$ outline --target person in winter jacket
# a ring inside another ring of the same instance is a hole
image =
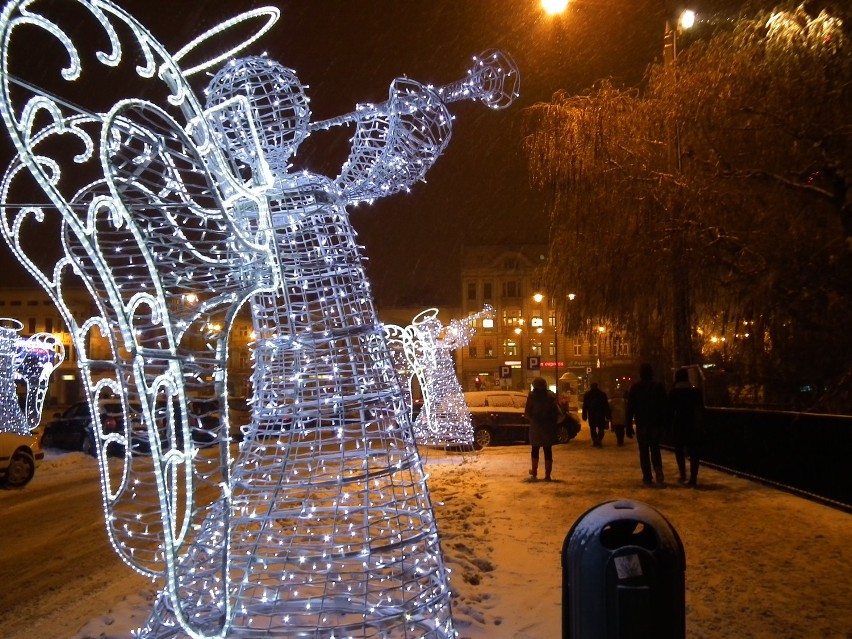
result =
[[[641,364],[639,374],[639,380],[632,385],[628,393],[625,421],[628,436],[633,437],[633,423],[635,420],[635,430],[640,459],[640,465],[644,484],[653,483],[652,468],[658,484],[664,484],[664,476],[660,445],[668,423],[668,399],[664,385],[653,380],[653,370],[650,364]]]
[[[530,423],[529,430],[529,439],[531,447],[531,468],[529,472],[532,479],[536,481],[539,463],[539,449],[544,449],[545,467],[545,481],[550,481],[553,463],[552,446],[558,442],[557,435],[557,423],[560,413],[555,394],[549,391],[545,378],[538,377],[533,380],[532,387],[527,399],[524,412]]]
[[[611,427],[615,434],[618,447],[624,445],[626,413],[626,400],[622,395],[617,395],[609,399],[609,403],[611,418]]]
[[[589,390],[584,394],[583,399],[582,416],[583,420],[588,420],[593,446],[598,447],[602,447],[603,438],[611,416],[608,398],[605,392],[600,389],[597,382],[592,382]]]
[[[690,471],[688,481],[689,486],[696,486],[700,461],[701,447],[704,425],[704,406],[703,395],[700,389],[690,384],[687,369],[678,369],[675,374],[674,385],[669,394],[669,403],[671,414],[671,422],[674,441],[675,455],[680,475],[679,480],[682,484],[687,481],[685,453],[688,452],[690,460]]]

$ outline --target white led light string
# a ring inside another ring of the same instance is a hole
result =
[[[15,377],[23,383],[26,389],[24,406],[28,432],[36,429],[39,425],[51,375],[61,365],[65,358],[65,349],[58,337],[50,333],[41,332],[24,339],[18,339],[16,343],[15,366]]]
[[[437,90],[409,80],[394,80],[388,102],[311,125],[307,99],[295,73],[263,57],[228,62],[209,83],[206,110],[199,105],[176,61],[131,17],[105,0],[66,0],[61,7],[91,12],[110,38],[111,53],[96,55],[98,63],[131,70],[155,98],[118,100],[105,116],[71,114],[66,103],[36,96],[29,103],[11,102],[8,45],[19,24],[42,27],[66,46],[71,60],[64,78],[85,80],[94,71],[91,51],[83,58],[56,22],[36,18],[25,2],[8,2],[0,19],[3,65],[2,116],[20,153],[2,183],[3,237],[55,301],[71,332],[94,413],[101,397],[116,395],[125,405],[121,433],[98,432],[107,526],[117,552],[136,570],[162,578],[163,589],[139,637],[454,637],[447,582],[434,517],[402,389],[372,303],[358,244],[345,207],[408,189],[425,175],[450,138],[448,102],[473,98],[498,109],[516,96],[517,70],[497,51],[477,58],[466,80]],[[250,306],[255,333],[252,420],[232,465],[227,440],[227,340],[235,312],[244,301]],[[343,124],[356,125],[350,157],[337,179],[289,171],[287,162],[309,132]],[[22,234],[56,211],[62,215],[64,256],[50,272],[31,259]],[[192,396],[219,397],[222,419],[211,441],[199,441],[187,407]],[[20,211],[12,206],[25,166],[52,201]],[[84,284],[98,309],[95,319],[83,318],[63,294],[71,281]],[[66,190],[74,164],[100,164],[105,178]],[[53,140],[71,134],[77,139],[77,158],[54,159]],[[177,57],[194,56],[227,27],[215,27],[190,43]],[[87,337],[103,333],[108,355],[97,360]],[[29,117],[36,105],[53,119],[38,130],[29,130],[41,119]],[[112,444],[123,448],[120,471],[106,458]],[[214,64],[202,60],[190,68],[193,73]],[[274,15],[270,8],[245,19]]]
[[[451,352],[468,344],[475,333],[477,322],[484,318],[493,318],[494,310],[486,305],[481,312],[472,314],[463,320],[452,320],[448,326],[444,326],[437,317],[438,309],[428,309],[417,315],[405,330],[412,338],[403,341],[409,365],[417,376],[423,393],[423,407],[414,423],[415,437],[420,444],[424,445],[463,448],[473,446],[473,428],[461,385],[458,380]]]
[[[11,432],[23,435],[28,433],[30,428],[18,402],[15,380],[16,374],[15,360],[17,353],[18,332],[22,329],[23,325],[17,320],[10,318],[0,318],[0,432]]]

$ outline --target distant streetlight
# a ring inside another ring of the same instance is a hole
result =
[[[522,327],[524,322],[523,317],[519,321],[520,325],[515,327],[513,331],[517,337],[518,356],[520,363],[520,372],[521,390],[526,390],[526,367],[524,359],[523,336],[524,331]]]
[[[558,335],[558,327],[555,322],[552,328],[554,340],[553,345],[554,369],[555,382],[554,386],[558,394],[559,378],[559,358]],[[539,319],[540,323],[536,330],[540,335],[544,335],[544,314],[543,309],[539,308],[539,313],[541,317]],[[531,297],[536,304],[540,304],[545,299],[545,295],[537,292]],[[544,356],[543,349],[540,354]]]
[[[545,12],[552,16],[563,12],[567,8],[568,0],[542,0],[541,5]]]
[[[669,65],[675,63],[678,54],[677,45],[677,37],[684,31],[693,27],[696,19],[696,13],[692,10],[687,9],[683,11],[678,15],[675,24],[668,18],[665,23],[664,44],[664,64]]]
[[[599,325],[597,328],[598,335],[597,342],[597,357],[596,368],[601,368],[601,339],[603,334],[606,330],[605,326]]]

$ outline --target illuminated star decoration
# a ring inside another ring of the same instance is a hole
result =
[[[278,10],[260,8],[209,30],[172,55],[129,14],[105,0],[68,0],[44,5],[18,0],[7,3],[0,19],[3,119],[18,152],[2,182],[2,234],[14,252],[53,299],[71,333],[93,415],[102,399],[116,397],[123,403],[123,430],[114,433],[95,423],[108,534],[118,555],[132,567],[164,584],[140,638],[191,637],[454,637],[449,590],[433,513],[402,390],[377,318],[346,206],[407,190],[421,179],[447,145],[452,127],[448,103],[468,98],[498,109],[509,105],[517,94],[517,70],[505,56],[494,51],[477,57],[466,79],[437,89],[403,78],[392,82],[389,100],[327,121],[311,123],[308,100],[294,72],[262,56],[230,61],[211,77],[203,106],[188,83],[194,75],[217,66],[271,27]],[[255,330],[252,419],[233,464],[227,434],[227,342],[237,311],[247,303]],[[307,172],[290,173],[288,161],[307,134],[339,125],[355,125],[350,156],[336,179]],[[38,46],[40,35],[49,41],[45,54],[61,49],[49,91],[26,79],[27,67],[13,64]],[[43,221],[59,216],[63,257],[48,268],[28,254]],[[199,60],[199,51],[231,26],[262,22],[254,36],[210,60]],[[198,434],[188,410],[191,397],[217,397],[223,405],[218,429]],[[89,318],[65,299],[64,290],[71,285],[86,286],[97,312]],[[100,97],[109,90],[123,93],[112,103],[77,107],[74,99]],[[103,30],[76,45],[63,24]],[[123,460],[106,460],[105,450],[114,443],[124,448]],[[32,178],[48,198],[43,204],[32,201]],[[105,342],[108,355],[97,357],[88,343]],[[73,81],[69,97],[57,97]]]
[[[437,317],[438,309],[427,309],[416,316],[408,329],[414,337],[406,344],[410,365],[418,378],[423,395],[423,407],[414,424],[416,441],[423,445],[454,447],[473,446],[473,429],[469,411],[464,399],[463,390],[456,374],[451,352],[468,344],[475,332],[477,322],[483,318],[493,318],[495,312],[487,304],[481,312],[472,314],[463,320],[452,320],[446,328]]]

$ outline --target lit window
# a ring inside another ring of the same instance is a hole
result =
[[[484,358],[494,358],[494,351],[493,344],[491,340],[484,340]]]

